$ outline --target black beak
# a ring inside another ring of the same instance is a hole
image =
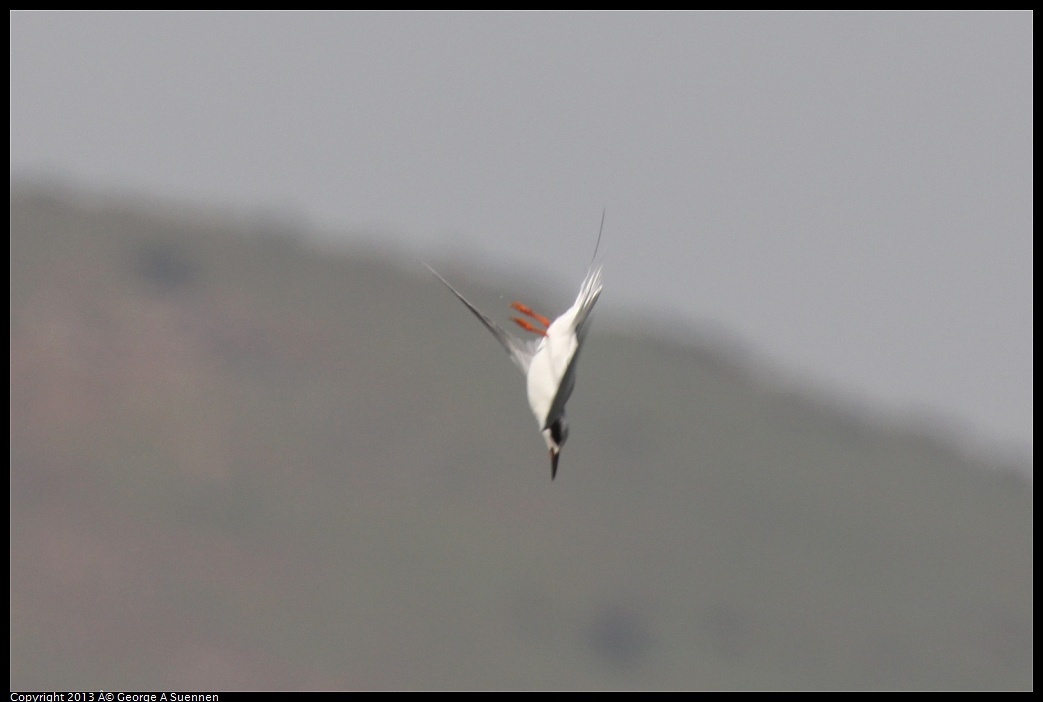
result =
[[[551,448],[550,453],[552,473],[552,481],[556,475],[559,455],[560,454],[552,449]]]

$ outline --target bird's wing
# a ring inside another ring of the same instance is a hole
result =
[[[469,309],[498,340],[516,365],[521,369],[523,373],[527,373],[538,344],[536,340],[524,341],[513,337],[492,320],[481,312],[436,271],[426,263],[422,264],[436,277]]]
[[[563,350],[560,345],[558,355],[565,364],[564,368],[560,370],[559,382],[545,419],[544,429],[565,413],[565,405],[574,388],[577,365],[590,314],[602,291],[600,265],[591,268],[583,282],[578,296],[572,307],[562,315],[575,335],[574,346],[571,341],[571,332],[563,335],[550,333],[548,337],[548,347],[552,349],[554,344],[566,344]],[[552,362],[555,354],[551,353]]]
[[[601,276],[601,266],[592,266],[584,280],[576,300],[570,311],[574,314],[573,325],[579,340],[583,338],[588,317],[599,297],[602,291]]]
[[[565,392],[561,401],[562,406],[570,391],[571,381],[568,377],[574,370],[575,358],[585,337],[590,314],[602,291],[600,266],[592,266],[581,285],[580,291],[573,305],[556,320],[548,331],[547,344],[549,348],[552,367],[559,380],[560,385],[570,387]]]

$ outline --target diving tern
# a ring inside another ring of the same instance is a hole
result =
[[[519,302],[513,302],[510,307],[529,318],[511,317],[515,323],[538,337],[533,339],[520,339],[511,335],[469,301],[442,276],[429,265],[423,264],[472,312],[503,346],[512,360],[526,376],[528,401],[549,451],[553,481],[556,475],[559,455],[568,435],[565,405],[574,389],[579,352],[588,328],[589,316],[602,291],[601,266],[592,263],[575,301],[570,308],[552,321]]]

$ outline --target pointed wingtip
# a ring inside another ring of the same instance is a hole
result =
[[[592,265],[597,256],[597,252],[599,247],[604,225],[606,212],[607,212],[607,206],[604,206],[601,221],[599,228],[599,232],[595,248],[594,253],[591,260]]]
[[[555,479],[557,470],[559,454],[551,449],[550,453],[552,473],[552,481]]]

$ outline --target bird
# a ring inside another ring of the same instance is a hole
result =
[[[574,390],[579,353],[589,328],[590,314],[602,291],[602,267],[592,262],[582,283],[575,303],[553,321],[520,302],[514,302],[509,306],[529,319],[516,316],[511,320],[538,338],[520,339],[510,334],[468,300],[429,264],[423,263],[482,323],[501,344],[517,367],[525,374],[528,401],[550,454],[552,480],[556,477],[559,455],[569,433],[565,405]]]

